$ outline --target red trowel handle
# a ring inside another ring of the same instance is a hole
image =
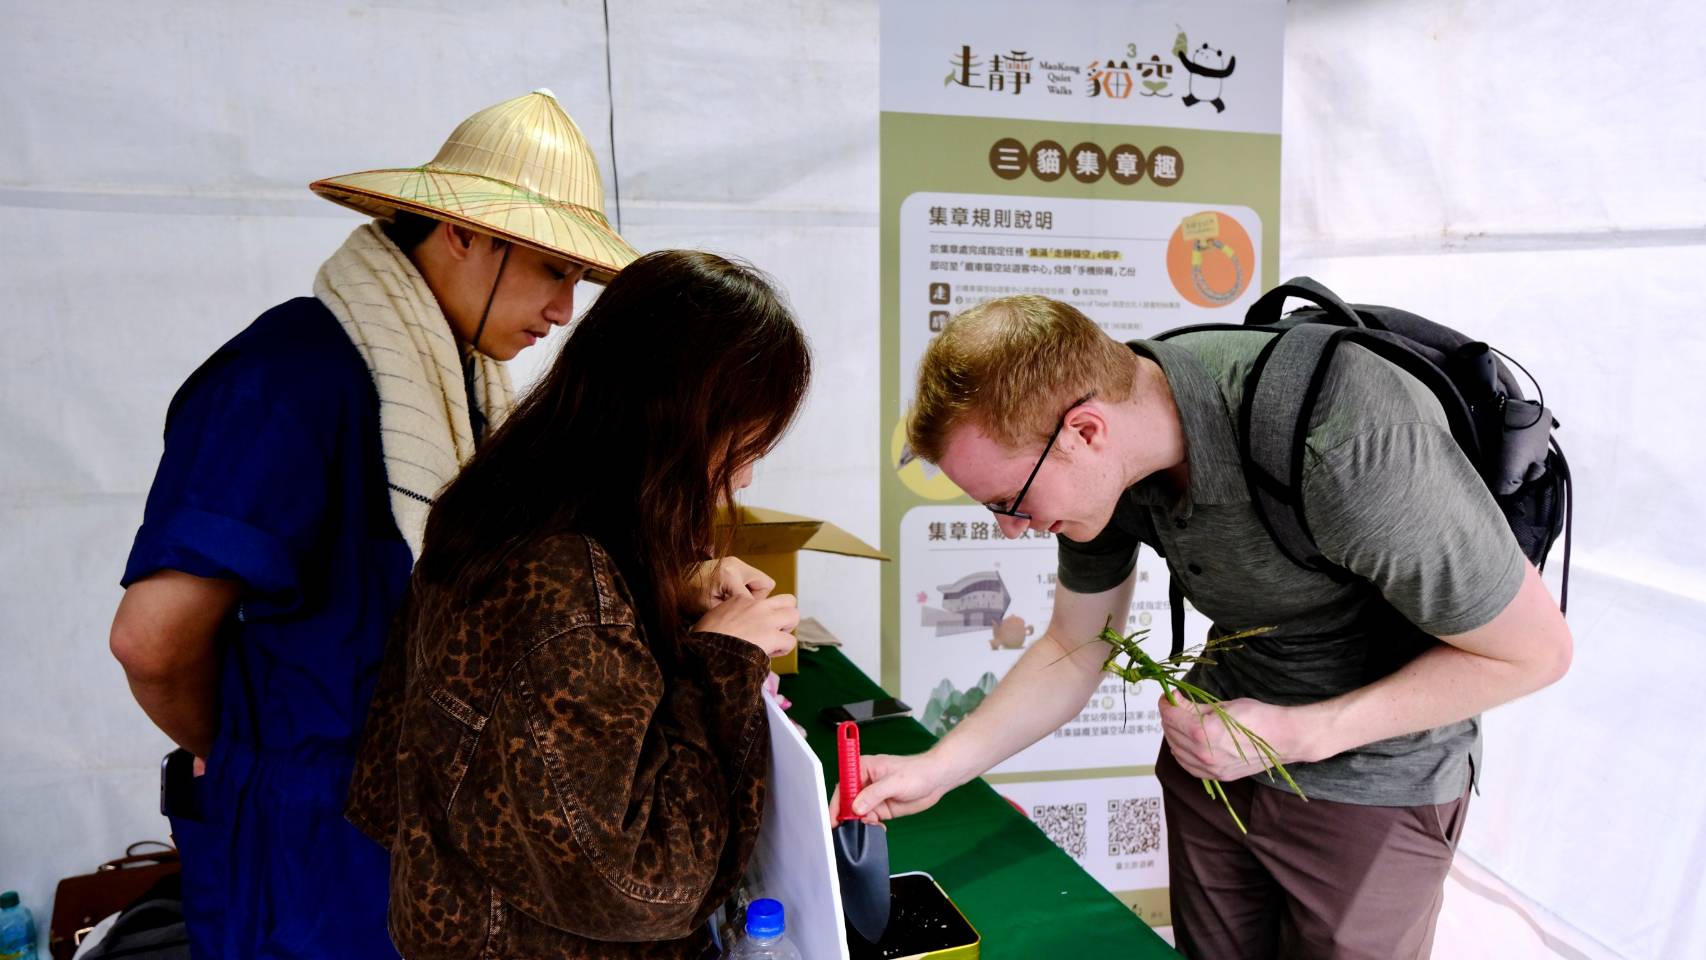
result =
[[[859,732],[857,724],[851,721],[842,721],[837,727],[840,807],[836,822],[860,819],[853,809],[854,800],[861,789],[861,770]]]

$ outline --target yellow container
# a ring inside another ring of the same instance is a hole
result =
[[[981,937],[937,882],[927,872],[911,872],[891,876],[893,902],[889,927],[879,944],[872,945],[848,925],[848,941],[851,960],[977,960],[980,952]]]

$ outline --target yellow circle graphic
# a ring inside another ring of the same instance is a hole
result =
[[[931,500],[945,501],[960,498],[965,495],[938,467],[915,457],[906,442],[905,423],[903,419],[894,430],[891,442],[891,464],[906,487],[916,494]]]
[[[1234,302],[1247,290],[1255,275],[1253,243],[1241,224],[1230,215],[1217,211],[1204,211],[1184,219],[1171,236],[1166,255],[1168,274],[1175,288],[1186,300],[1200,307],[1217,308]]]

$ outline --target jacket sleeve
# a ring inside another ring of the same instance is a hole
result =
[[[312,378],[286,376],[274,361],[223,349],[194,374],[174,398],[167,420],[164,450],[120,584],[126,587],[161,570],[176,570],[205,578],[236,579],[243,584],[243,615],[248,620],[290,615],[315,591],[317,574],[312,559],[325,539],[329,488],[334,469],[327,438],[340,428],[337,410],[309,393]]]
[[[586,938],[620,941],[671,939],[688,935],[732,892],[753,846],[762,809],[769,734],[760,695],[769,661],[757,647],[730,636],[697,632],[674,644],[662,662],[633,623],[582,624],[547,636],[524,651],[497,700],[450,820],[455,841],[504,899],[542,922]]]

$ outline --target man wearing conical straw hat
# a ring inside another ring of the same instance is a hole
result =
[[[110,642],[145,713],[180,746],[165,764],[163,798],[182,857],[186,918],[195,958],[395,956],[386,931],[388,854],[342,819],[343,802],[389,619],[403,593],[433,499],[513,402],[504,362],[570,319],[576,282],[605,283],[637,255],[607,224],[598,167],[578,127],[543,89],[487,108],[461,123],[430,164],[375,170],[315,181],[314,192],[377,219],[357,228],[317,274],[313,294],[270,309],[212,356],[180,389],[168,411],[163,455],[126,568]]]

